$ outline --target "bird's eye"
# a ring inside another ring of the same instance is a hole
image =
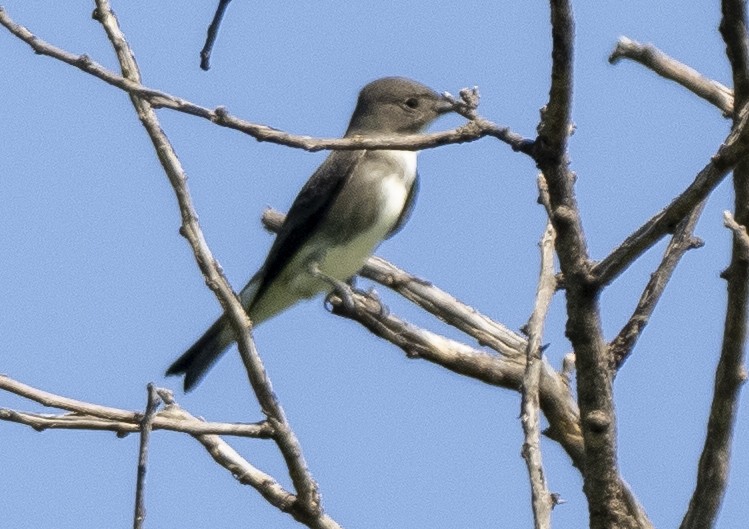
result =
[[[412,109],[414,109],[418,108],[419,104],[419,102],[417,98],[408,98],[405,102],[406,106]]]

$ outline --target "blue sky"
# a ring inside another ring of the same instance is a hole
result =
[[[261,418],[235,351],[229,353],[195,392],[183,396],[178,379],[164,379],[163,370],[218,316],[219,306],[204,284],[185,240],[178,235],[179,217],[174,196],[125,94],[64,64],[39,56],[5,31],[0,31],[0,197],[0,330],[0,371],[31,385],[71,397],[134,410],[144,408],[147,381],[175,389],[180,403],[194,414],[213,420],[254,421]],[[240,117],[296,133],[330,137],[343,133],[361,85],[384,75],[408,75],[441,91],[479,85],[484,116],[531,138],[548,92],[550,38],[548,7],[544,2],[469,2],[451,5],[419,1],[365,6],[357,2],[231,3],[208,73],[198,70],[198,57],[213,5],[115,2],[113,6],[138,59],[145,83],[208,107],[223,105]],[[345,527],[530,527],[529,483],[520,453],[519,394],[471,381],[405,355],[352,323],[327,314],[318,300],[297,307],[258,328],[256,340],[276,390],[301,441],[329,514]],[[691,2],[578,2],[574,120],[577,126],[569,151],[591,255],[599,259],[683,189],[719,146],[731,125],[714,107],[635,64],[609,65],[606,60],[620,34],[652,44],[729,86],[730,74],[718,30],[719,2]],[[713,193],[696,232],[707,245],[686,255],[635,351],[616,379],[621,470],[658,528],[679,524],[691,494],[706,422],[724,312],[725,286],[718,273],[728,264],[730,235],[722,225],[722,212],[733,204],[727,181]],[[441,148],[420,154],[422,189],[408,226],[377,253],[517,330],[532,310],[544,213],[536,203],[536,169],[529,159],[487,138],[471,144]],[[325,156],[262,143],[190,116],[160,110],[161,122],[184,164],[206,239],[235,288],[240,288],[261,263],[272,240],[258,222],[265,206],[286,210],[301,185]],[[70,431],[37,432],[15,424],[0,423],[4,459],[0,482],[5,527],[123,527],[131,523],[138,437]],[[189,437],[158,431],[152,439],[147,487],[148,527],[298,527],[247,487],[240,486]],[[115,68],[114,56],[100,26],[90,18],[93,3],[4,1],[9,15],[49,42]],[[555,528],[580,527],[588,517],[580,478],[556,443],[542,442],[549,486],[567,501],[553,512]],[[736,432],[730,485],[718,527],[737,527],[749,516],[749,425],[745,392]],[[661,242],[602,295],[604,330],[611,339],[627,318],[664,247]],[[280,458],[268,441],[230,440],[247,459],[288,484]],[[564,336],[564,299],[556,296],[547,325],[548,358],[557,367],[570,347]],[[392,311],[428,328],[461,338],[380,286],[378,290]],[[39,411],[39,407],[3,393],[0,406]],[[461,120],[446,116],[432,130],[456,126]]]

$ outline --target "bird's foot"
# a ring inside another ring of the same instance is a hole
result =
[[[354,291],[348,283],[330,276],[322,272],[319,268],[318,263],[314,262],[310,265],[309,270],[311,275],[329,284],[334,289],[326,298],[326,302],[330,302],[330,295],[337,295],[341,300],[345,313],[354,313],[356,308],[356,304],[353,297]]]

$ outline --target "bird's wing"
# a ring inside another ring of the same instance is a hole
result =
[[[386,238],[390,238],[402,229],[405,224],[408,220],[414,208],[420,184],[420,174],[417,172],[408,194],[402,211],[396,223],[386,236]]]
[[[312,235],[328,210],[331,203],[335,200],[357,163],[364,155],[366,151],[359,150],[355,151],[333,151],[317,169],[303,187],[292,204],[263,265],[252,281],[260,281],[252,299],[259,300],[265,290],[281,272],[283,268]]]

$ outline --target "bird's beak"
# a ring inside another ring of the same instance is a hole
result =
[[[439,115],[445,114],[454,111],[454,104],[451,100],[444,96],[440,96],[440,98],[436,104],[436,110]]]

